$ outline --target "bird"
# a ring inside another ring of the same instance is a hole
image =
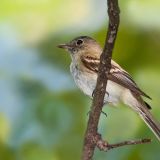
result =
[[[108,79],[105,96],[104,97],[104,104],[110,104],[114,106],[117,106],[119,102],[122,102],[129,107],[138,114],[151,130],[155,135],[160,142],[160,125],[158,121],[156,121],[150,111],[151,108],[149,104],[144,101],[143,98],[144,97],[151,99],[148,95],[141,90],[133,79],[127,71],[126,71],[118,64],[113,60],[111,60],[111,68],[109,72]],[[77,86],[83,93],[93,99],[93,94],[95,89],[97,80],[99,64],[100,64],[100,57],[102,53],[102,49],[99,43],[94,39],[88,36],[79,36],[67,43],[59,44],[58,47],[64,49],[69,53],[71,58],[70,71]]]

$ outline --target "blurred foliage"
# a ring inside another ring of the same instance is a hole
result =
[[[103,46],[106,33],[107,20],[106,9],[106,0],[81,0],[77,1],[71,0],[66,1],[64,0],[42,0],[38,1],[24,0],[1,0],[0,11],[0,95],[0,160],[71,160],[80,159],[84,133],[88,119],[87,112],[90,110],[91,100],[80,92],[75,85],[69,71],[70,57],[66,52],[57,48],[58,44],[66,42],[79,35],[86,35],[94,37]],[[159,17],[160,11],[160,0],[124,0],[119,2],[121,10],[121,22],[117,39],[114,51],[113,58],[132,75],[141,88],[153,98],[153,101],[146,100],[153,108],[152,113],[160,120],[160,88],[160,29],[160,21]],[[103,114],[101,117],[99,129],[105,139],[109,140],[112,143],[124,140],[145,137],[153,137],[153,142],[148,145],[142,145],[132,146],[116,149],[106,153],[96,150],[95,159],[101,160],[105,159],[134,160],[159,160],[160,155],[159,148],[159,143],[151,132],[144,124],[137,115],[121,103],[118,108],[108,107],[104,107],[104,111],[108,114],[107,119]]]

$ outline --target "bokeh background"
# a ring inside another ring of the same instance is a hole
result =
[[[91,105],[91,100],[85,96],[77,89],[69,72],[70,57],[66,52],[57,48],[57,44],[66,42],[77,36],[86,35],[94,37],[103,47],[108,20],[106,12],[106,0],[36,0],[1,0],[0,5],[0,160],[76,160],[80,159],[81,151],[83,142],[83,138],[88,118],[87,114]],[[152,111],[156,118],[160,121],[160,17],[160,0],[124,0],[120,1],[121,15],[121,23],[114,51],[113,58],[132,75],[141,88],[154,99],[146,101],[153,107]],[[105,107],[104,110],[108,116],[107,118],[102,114],[99,127],[99,132],[112,143],[131,139],[151,137],[153,142],[147,145],[140,145],[116,149],[106,153],[96,150],[94,159],[102,160],[106,159],[111,160],[115,159],[120,160],[160,160],[160,144],[138,116],[125,106],[121,104],[117,108]]]

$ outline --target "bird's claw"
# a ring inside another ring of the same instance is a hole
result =
[[[95,92],[95,88],[92,93],[92,97],[93,99]],[[109,97],[109,93],[106,91],[107,96]]]
[[[107,117],[108,116],[107,113],[106,113],[103,111],[101,111],[102,114]]]
[[[106,91],[107,96],[109,97],[109,93]]]
[[[93,99],[95,92],[95,88],[92,93],[92,97]]]
[[[102,114],[107,117],[108,116],[107,113],[106,113],[103,111],[101,111]],[[91,110],[90,109],[87,113],[87,116],[90,114]]]

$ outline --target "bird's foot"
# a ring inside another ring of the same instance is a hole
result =
[[[106,91],[107,96],[109,97],[109,93]]]
[[[102,111],[101,112],[106,118],[108,116],[106,112]]]
[[[93,99],[95,92],[95,88],[92,93],[92,97]]]
[[[93,99],[95,92],[95,88],[92,93],[92,97]],[[109,97],[109,93],[106,91],[107,96]]]
[[[103,111],[101,111],[102,114],[107,117],[108,116],[107,113],[106,113]],[[87,116],[90,114],[91,110],[90,109],[87,113]]]

